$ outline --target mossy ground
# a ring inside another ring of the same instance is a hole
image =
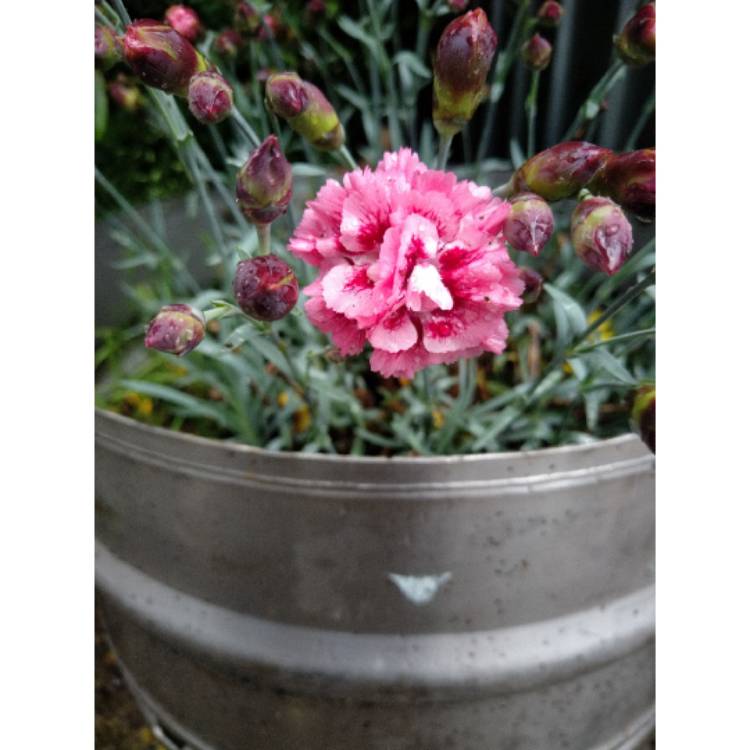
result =
[[[105,637],[100,615],[96,613],[95,637],[95,750],[167,750],[155,738],[145,722],[125,684],[114,653],[111,649]]]

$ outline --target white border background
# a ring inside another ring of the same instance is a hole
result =
[[[748,350],[750,315],[750,193],[748,71],[750,7],[733,0],[706,3],[660,0],[658,68],[659,223],[658,380],[659,386],[658,539],[658,639],[657,721],[659,750],[730,750],[748,746],[750,643],[750,526]],[[2,490],[0,672],[4,747],[93,748],[93,386],[92,363],[94,242],[92,13],[90,2],[13,2],[3,4],[2,75],[2,229],[3,349],[0,388]]]

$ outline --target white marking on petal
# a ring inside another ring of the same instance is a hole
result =
[[[425,576],[414,576],[388,573],[388,577],[398,588],[401,592],[409,601],[418,606],[422,606],[427,604],[433,600],[438,591],[441,586],[451,579],[452,575],[450,571],[445,573]]]
[[[423,304],[423,296],[434,303],[438,307],[443,310],[449,310],[453,308],[453,299],[449,291],[443,282],[436,267],[432,265],[420,264],[415,267],[408,281],[406,305],[414,311],[420,311],[431,308],[433,306]]]

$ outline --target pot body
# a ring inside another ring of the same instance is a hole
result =
[[[653,727],[653,655],[654,457],[634,435],[593,444],[530,452],[441,458],[369,459],[271,452],[154,429],[102,411],[97,416],[97,576],[108,632],[142,708],[176,746],[210,750],[618,750],[636,747]]]

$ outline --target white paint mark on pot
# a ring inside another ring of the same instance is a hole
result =
[[[388,573],[388,577],[398,588],[405,597],[415,605],[420,606],[427,604],[434,598],[439,588],[449,580],[453,575],[449,572],[445,572],[440,574],[424,576],[418,576],[402,575],[394,573]]]

